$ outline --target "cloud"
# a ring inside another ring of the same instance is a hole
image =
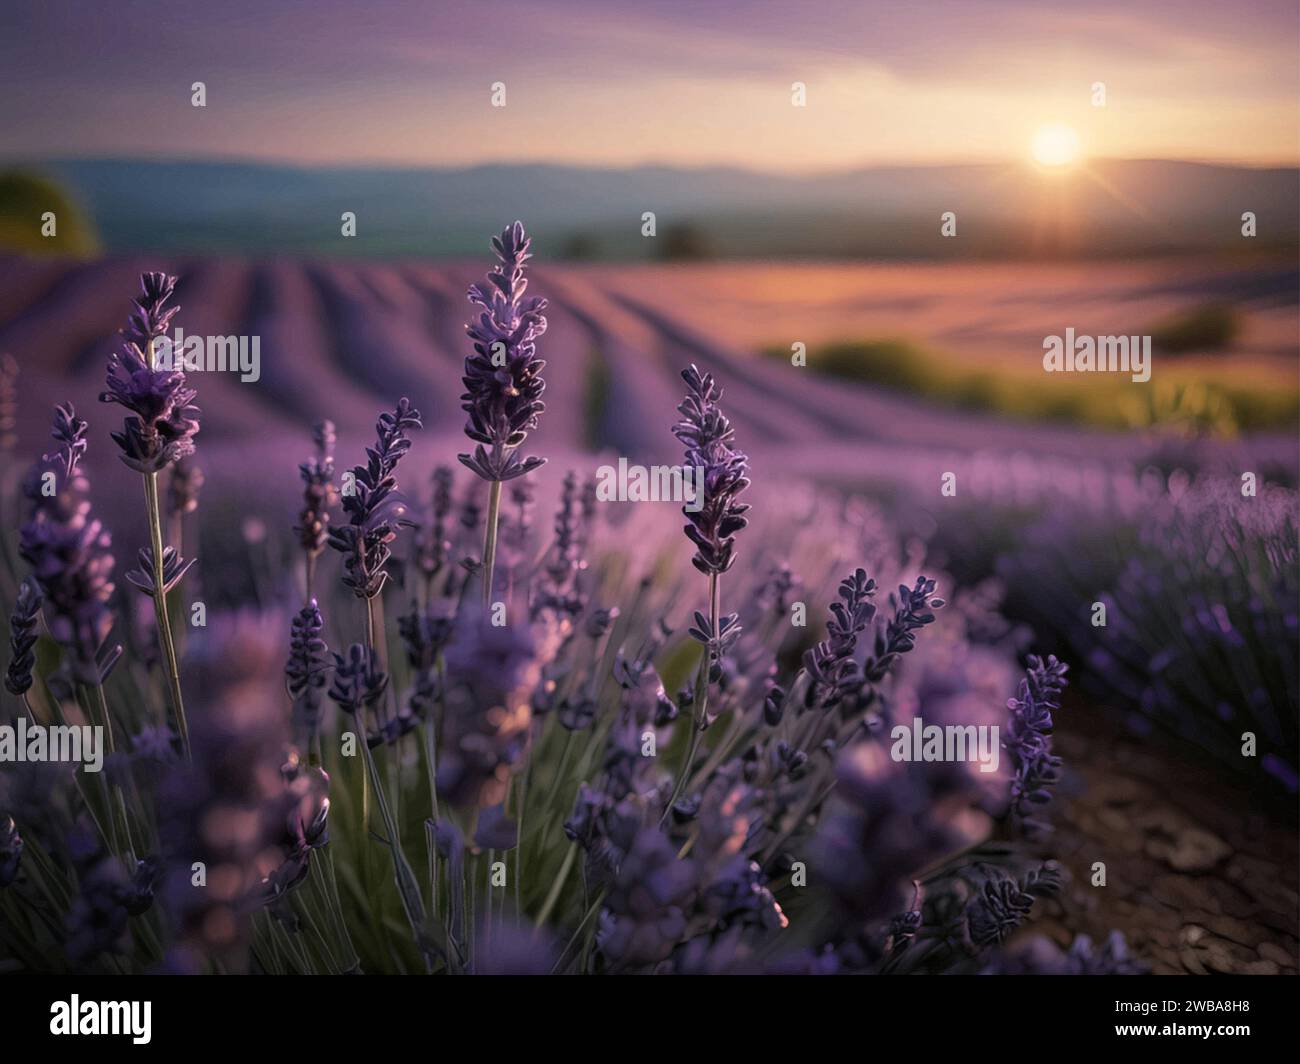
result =
[[[1300,20],[1293,4],[1262,2],[1245,14],[1209,0],[1085,0],[1081,2],[930,0],[824,0],[812,6],[777,0],[699,4],[693,0],[645,0],[627,7],[589,0],[526,2],[373,0],[362,6],[337,0],[174,0],[167,4],[11,0],[3,66],[16,87],[0,114],[0,137],[10,155],[61,153],[212,153],[322,161],[445,162],[540,157],[578,162],[726,161],[781,168],[857,163],[871,158],[968,157],[1017,151],[1026,124],[1083,110],[1092,81],[1106,81],[1112,102],[1103,138],[1122,152],[1163,155],[1174,148],[1168,129],[1178,124],[1177,150],[1276,158],[1294,155],[1297,140],[1282,120],[1298,89],[1292,47]],[[1261,140],[1223,143],[1223,131],[1256,107],[1247,125]],[[489,85],[499,80],[509,85],[511,107],[485,114]],[[802,114],[789,107],[789,83],[806,81],[812,103]],[[189,107],[189,85],[199,79],[208,85],[208,112]],[[1201,136],[1187,126],[1187,112],[1206,117]]]

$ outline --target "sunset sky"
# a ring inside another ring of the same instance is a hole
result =
[[[1300,159],[1300,18],[1295,0],[1071,0],[816,0],[753,0],[745,3],[651,0],[621,6],[601,0],[549,0],[545,3],[254,0],[135,2],[5,0],[0,12],[0,154],[11,160],[75,156],[226,157],[312,163],[451,165],[539,161],[610,166],[731,164],[778,171],[817,171],[883,164],[1024,159],[1038,130],[1053,123],[1071,128],[1086,155],[1295,165]],[[190,106],[190,84],[207,83],[207,109]],[[490,85],[506,83],[507,107],[490,107]],[[807,107],[791,106],[791,83],[807,83]],[[1106,84],[1107,107],[1091,106],[1091,85]]]

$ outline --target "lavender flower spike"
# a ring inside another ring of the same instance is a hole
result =
[[[535,427],[545,407],[541,399],[545,386],[541,373],[546,363],[536,357],[536,340],[546,331],[545,298],[525,296],[524,264],[530,257],[530,243],[521,222],[517,221],[491,241],[500,263],[489,271],[486,285],[476,284],[469,287],[469,299],[482,309],[477,319],[466,326],[476,353],[466,358],[462,407],[468,415],[464,433],[478,444],[473,454],[459,454],[459,460],[486,481],[501,482],[525,475],[546,461],[535,456],[521,461],[516,450]]]
[[[483,309],[477,320],[466,325],[476,353],[466,358],[462,407],[467,412],[466,435],[477,444],[473,454],[458,454],[459,461],[491,484],[482,562],[484,606],[491,602],[502,482],[525,475],[544,464],[544,459],[535,456],[520,460],[517,449],[537,423],[545,404],[540,400],[546,386],[540,374],[546,363],[536,357],[536,340],[546,330],[545,299],[525,296],[524,264],[530,257],[530,240],[518,220],[492,240],[499,264],[488,272],[488,285],[470,285],[469,299]]]
[[[110,356],[105,390],[99,400],[124,406],[133,415],[126,418],[122,431],[111,434],[123,452],[121,458],[130,468],[145,474],[157,472],[195,451],[193,439],[199,429],[200,410],[192,404],[197,392],[187,386],[183,371],[157,366],[157,347],[179,307],[165,307],[173,292],[177,278],[158,272],[142,275],[143,294],[137,298],[123,334],[125,340],[118,352]]]
[[[6,689],[15,695],[20,696],[30,689],[33,681],[32,673],[35,662],[34,646],[37,640],[36,624],[40,614],[43,596],[38,584],[33,578],[29,577],[20,584],[16,605],[10,620],[10,645],[11,655],[4,682]]]
[[[329,544],[343,554],[346,573],[342,582],[360,598],[373,599],[381,593],[388,577],[386,566],[391,556],[389,545],[394,540],[406,509],[405,501],[396,491],[396,467],[412,445],[406,434],[410,429],[422,427],[420,413],[403,397],[392,413],[384,412],[377,421],[377,445],[367,449],[367,465],[353,467],[353,490],[343,492],[343,507],[351,523],[328,531]]]
[[[128,580],[153,597],[159,640],[168,676],[170,698],[179,736],[188,756],[189,740],[177,656],[166,597],[188,568],[177,548],[164,544],[158,478],[160,471],[195,452],[193,438],[199,430],[199,410],[193,403],[196,392],[187,386],[184,373],[170,365],[159,365],[160,343],[179,308],[166,306],[174,291],[177,278],[158,271],[142,274],[142,294],[134,302],[119,352],[110,357],[105,390],[99,400],[122,405],[132,413],[124,420],[123,431],[111,435],[122,451],[122,462],[143,475],[151,544],[140,552],[141,569],[128,573]]]
[[[86,426],[70,405],[56,409],[53,436],[61,443],[56,453],[45,455],[29,474],[23,490],[31,505],[31,514],[20,530],[19,554],[31,565],[32,575],[44,599],[43,614],[51,635],[64,647],[75,679],[92,686],[103,681],[121,653],[121,647],[106,645],[114,621],[108,603],[113,593],[111,536],[92,514],[87,481],[79,466]]]
[[[695,685],[694,726],[686,756],[664,813],[665,819],[689,777],[701,732],[710,725],[707,710],[709,684],[720,677],[723,653],[738,640],[742,632],[737,614],[721,615],[718,579],[735,564],[734,535],[747,526],[748,505],[737,502],[739,496],[749,485],[747,456],[736,448],[732,425],[718,405],[723,393],[710,374],[702,374],[694,364],[681,373],[689,392],[677,409],[683,418],[673,426],[672,432],[685,447],[685,464],[695,468],[694,481],[702,495],[694,508],[682,507],[688,521],[684,531],[697,549],[691,560],[696,569],[708,576],[708,616],[696,610],[690,635],[705,646]]]
[[[685,510],[689,523],[684,530],[698,549],[691,561],[699,571],[709,575],[720,575],[730,569],[735,560],[733,537],[749,523],[744,516],[749,507],[736,501],[748,485],[748,457],[735,447],[734,432],[729,420],[718,406],[723,393],[710,374],[701,374],[696,366],[692,365],[681,374],[688,387],[688,395],[678,409],[684,418],[674,426],[673,433],[686,447],[685,462],[699,470],[703,491],[702,507],[696,512]]]
[[[1018,697],[1008,700],[1010,720],[1004,745],[1011,754],[1014,770],[1011,786],[1011,810],[1030,836],[1046,834],[1051,829],[1045,822],[1033,816],[1034,808],[1050,801],[1052,788],[1059,779],[1060,758],[1052,753],[1051,732],[1054,724],[1051,712],[1059,707],[1060,694],[1067,684],[1065,674],[1069,667],[1050,654],[1046,661],[1030,655],[1025,678],[1020,681]]]
[[[324,695],[330,668],[328,647],[322,637],[323,619],[316,600],[312,599],[293,619],[291,627],[291,644],[290,655],[285,667],[286,684],[293,701],[292,719],[295,733],[300,741],[314,742],[319,733]]]
[[[315,562],[326,545],[330,520],[329,509],[338,498],[333,482],[334,466],[335,426],[330,420],[324,420],[314,425],[313,434],[316,452],[315,456],[300,464],[299,469],[304,486],[304,504],[299,516],[299,524],[293,528],[306,555],[306,590],[308,602],[313,600]]]

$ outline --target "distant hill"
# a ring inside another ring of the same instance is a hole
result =
[[[487,234],[518,216],[554,250],[578,258],[643,259],[687,248],[691,255],[787,257],[957,257],[1128,253],[1242,245],[1241,212],[1255,211],[1260,232],[1253,245],[1293,246],[1300,228],[1300,170],[1240,168],[1173,161],[1096,160],[1070,175],[1040,175],[1023,166],[978,165],[874,168],[825,175],[790,176],[726,168],[680,169],[657,167],[599,169],[545,165],[489,165],[460,169],[303,168],[243,162],[88,159],[27,161],[23,167],[52,176],[87,206],[108,250],[447,256],[481,253]],[[649,241],[640,235],[643,211],[655,211],[661,239],[671,227],[674,240]],[[940,215],[957,212],[958,239],[940,237]],[[340,214],[357,212],[357,237],[340,237]]]

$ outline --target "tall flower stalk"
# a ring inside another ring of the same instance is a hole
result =
[[[496,555],[502,484],[533,471],[546,461],[539,457],[519,458],[518,450],[546,407],[541,399],[545,384],[540,374],[546,363],[536,357],[536,339],[546,331],[545,298],[524,296],[528,285],[523,266],[530,257],[531,240],[518,220],[491,241],[499,263],[488,272],[486,284],[472,284],[468,298],[482,310],[477,319],[466,325],[475,353],[466,358],[462,408],[468,415],[464,433],[477,444],[473,453],[458,454],[459,460],[491,486],[483,548],[483,603],[490,606]]]
[[[315,597],[315,572],[317,561],[327,542],[330,518],[329,510],[338,497],[333,483],[334,467],[335,426],[330,420],[323,420],[313,427],[315,455],[298,466],[304,486],[304,504],[299,516],[299,523],[294,530],[304,551],[306,602],[311,603]]]
[[[412,444],[406,433],[422,426],[420,414],[404,396],[398,402],[393,412],[381,414],[376,425],[376,445],[367,449],[367,464],[352,467],[350,484],[344,486],[342,506],[349,520],[348,524],[328,531],[328,543],[343,554],[345,573],[342,582],[367,604],[367,644],[378,652],[383,666],[387,666],[383,622],[382,593],[389,576],[387,565],[391,557],[390,545],[396,538],[398,529],[405,523],[406,501],[397,491],[396,468]]]
[[[31,514],[20,530],[20,555],[32,568],[15,616],[15,660],[5,683],[14,694],[25,695],[32,681],[35,610],[39,610],[49,633],[63,647],[67,678],[83,689],[87,700],[80,705],[87,718],[103,727],[108,754],[116,752],[113,724],[102,685],[122,654],[121,646],[108,641],[115,620],[108,604],[116,588],[111,579],[114,566],[110,535],[93,513],[89,497],[89,483],[79,464],[87,448],[87,424],[69,404],[56,407],[52,435],[59,445],[29,472],[23,492],[31,504]],[[130,843],[129,821],[120,787],[114,786],[111,800],[106,782],[100,781],[108,828],[104,836],[115,853],[122,853],[122,839]]]
[[[38,597],[29,591],[27,610],[40,609],[48,631],[64,650],[66,664],[74,681],[89,687],[98,687],[122,654],[122,647],[107,642],[115,620],[109,605],[115,586],[111,579],[114,566],[110,534],[93,513],[89,497],[89,484],[79,463],[86,448],[86,425],[70,404],[56,408],[53,436],[61,446],[30,470],[23,491],[32,508],[20,531],[19,554],[30,566]],[[17,679],[29,681],[26,669]]]
[[[173,547],[164,547],[158,478],[160,472],[195,451],[193,439],[199,429],[200,410],[192,404],[197,392],[187,386],[183,371],[159,365],[159,346],[179,307],[166,305],[173,295],[176,278],[159,271],[142,274],[142,294],[135,300],[120,349],[110,357],[102,402],[119,403],[132,413],[124,420],[123,431],[111,433],[121,450],[123,463],[143,475],[151,546],[140,552],[142,571],[129,573],[127,578],[152,596],[177,730],[188,757],[190,747],[174,639],[167,607],[167,594],[181,580],[188,566]]]
[[[341,502],[349,523],[328,530],[328,544],[343,554],[345,574],[342,582],[367,604],[367,643],[352,645],[347,658],[336,654],[331,698],[357,719],[366,771],[362,786],[368,780],[383,819],[396,882],[406,917],[428,964],[433,962],[426,933],[425,914],[417,883],[402,848],[398,822],[383,789],[383,782],[371,751],[365,715],[367,709],[377,716],[387,695],[392,713],[378,722],[381,738],[396,715],[387,676],[387,660],[382,593],[389,577],[387,566],[399,527],[408,524],[406,499],[397,491],[396,468],[412,444],[406,433],[422,426],[420,414],[404,396],[391,412],[383,412],[377,421],[375,446],[367,448],[367,464],[355,466],[344,480]],[[368,822],[368,800],[363,788],[362,823]],[[400,781],[395,771],[392,777],[394,797],[398,794]]]
[[[1009,719],[1004,747],[1010,752],[1013,768],[1011,791],[1011,811],[1016,820],[1031,837],[1045,835],[1051,830],[1046,820],[1036,815],[1051,799],[1053,788],[1059,780],[1061,759],[1052,752],[1053,711],[1059,709],[1061,693],[1069,682],[1064,678],[1069,667],[1051,654],[1045,659],[1030,655],[1025,676],[1020,682],[1018,696],[1008,701]]]
[[[695,568],[708,576],[708,617],[698,610],[689,634],[704,645],[694,692],[694,718],[687,755],[665,812],[671,809],[688,779],[703,730],[708,727],[707,707],[709,685],[719,672],[722,655],[742,633],[736,614],[722,616],[720,606],[720,577],[735,564],[734,536],[748,524],[748,505],[738,502],[739,495],[748,487],[748,457],[736,447],[732,425],[718,405],[723,393],[710,374],[703,374],[693,364],[681,373],[689,392],[677,409],[683,418],[671,430],[686,449],[684,465],[694,469],[694,481],[701,495],[694,508],[683,507],[688,522],[684,531],[697,549],[691,560]]]

